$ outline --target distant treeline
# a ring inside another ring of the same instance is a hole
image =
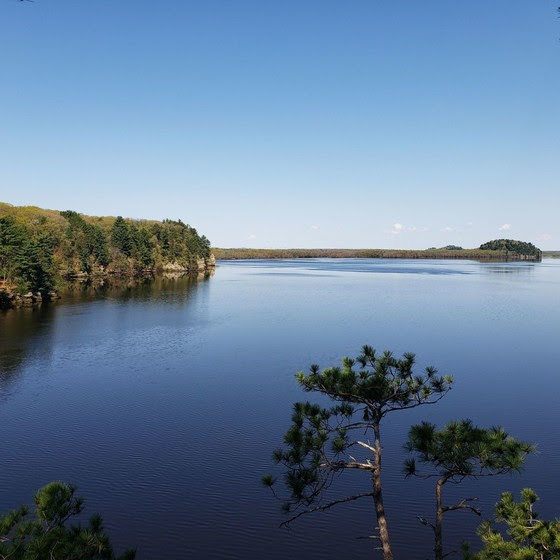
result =
[[[156,272],[171,264],[184,269],[197,269],[199,261],[210,257],[210,243],[205,236],[200,236],[196,229],[180,221],[164,220],[164,222],[106,217],[94,217],[82,215],[72,211],[61,212],[31,207],[16,207],[0,202],[0,290],[15,287],[18,291],[48,292],[54,288],[58,278],[114,274],[130,276]]]
[[[486,261],[525,260],[540,260],[542,255],[538,249],[529,243],[519,242],[509,240],[513,245],[509,244],[509,249],[502,247],[495,249],[488,249],[484,245],[477,249],[464,249],[458,246],[448,246],[440,249],[434,248],[423,250],[366,249],[264,249],[242,248],[212,248],[212,252],[217,260],[250,259],[285,259],[308,258],[395,258],[418,259],[466,259]],[[536,251],[527,252],[517,251],[513,248],[517,242],[523,251],[527,251],[526,245],[533,247]]]

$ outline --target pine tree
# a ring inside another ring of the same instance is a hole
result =
[[[409,476],[413,475],[425,478],[436,477],[436,516],[434,524],[423,518],[419,518],[423,523],[430,526],[434,532],[434,548],[435,560],[443,560],[443,515],[448,511],[466,510],[480,515],[480,511],[471,504],[478,498],[466,498],[451,506],[444,506],[442,498],[443,486],[449,482],[458,483],[465,479],[519,472],[526,455],[533,450],[533,446],[509,436],[503,428],[497,427],[486,429],[474,426],[471,420],[467,419],[448,423],[442,430],[437,430],[435,425],[425,422],[411,427],[405,449],[415,454],[416,458],[409,459],[405,464],[405,473]],[[416,459],[429,470],[423,473],[417,469]]]
[[[118,249],[127,256],[131,256],[132,246],[132,239],[129,224],[119,215],[115,220],[111,230],[111,241],[114,247]]]
[[[385,560],[393,559],[383,497],[381,475],[382,463],[381,423],[387,414],[437,402],[451,389],[451,376],[439,376],[433,367],[426,368],[424,375],[413,375],[414,354],[404,354],[402,359],[396,359],[390,351],[377,355],[372,347],[365,345],[357,359],[343,358],[341,367],[331,367],[321,371],[317,365],[311,366],[310,373],[299,372],[296,377],[304,391],[324,394],[337,404],[329,408],[306,402],[295,403],[291,427],[283,438],[287,448],[274,451],[274,460],[285,467],[284,480],[291,495],[284,505],[285,511],[294,513],[284,524],[289,523],[304,514],[328,509],[335,505],[367,497],[374,500],[378,532],[374,538],[379,539]],[[319,505],[315,505],[332,484],[335,475],[349,469],[358,469],[370,477],[372,487],[371,491],[348,496]],[[265,485],[272,487],[275,482],[274,476],[268,475],[261,479]]]
[[[56,272],[53,256],[53,248],[54,240],[49,234],[40,234],[34,238],[26,240],[19,253],[18,258],[18,275],[21,279],[24,285],[22,287],[31,291],[45,293],[54,288]]]
[[[26,241],[29,237],[29,234],[24,226],[17,224],[14,218],[10,216],[4,216],[0,218],[0,277],[10,282],[14,279],[20,264],[21,251]]]
[[[29,509],[25,506],[0,517],[0,559],[16,560],[133,560],[136,553],[130,549],[121,556],[115,557],[108,535],[104,531],[101,517],[96,515],[91,518],[87,526],[67,524],[71,518],[80,514],[83,509],[83,500],[75,495],[76,487],[57,481],[48,484],[39,490],[34,498],[35,516],[29,520]]]
[[[521,500],[517,503],[510,492],[503,493],[501,499],[496,505],[495,520],[506,524],[509,539],[505,539],[502,534],[493,528],[491,522],[486,521],[478,528],[478,533],[482,540],[483,546],[482,550],[475,554],[469,553],[467,548],[464,556],[465,560],[560,560],[560,520],[556,519],[551,521],[539,520],[533,507],[539,497],[531,488],[524,488],[521,493]]]

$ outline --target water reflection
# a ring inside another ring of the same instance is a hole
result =
[[[285,260],[281,259],[245,260],[219,261],[217,263],[230,267],[249,267],[257,269],[278,269],[273,273],[260,273],[264,274],[290,274],[289,270],[293,269],[309,271],[314,276],[320,276],[320,272],[324,277],[326,272],[352,272],[390,274],[461,275],[475,273],[473,266],[479,262],[462,260],[449,261],[434,259],[365,259],[361,258],[349,259],[322,258]],[[295,274],[302,276],[301,272]]]
[[[322,259],[308,259],[286,260],[278,259],[219,261],[220,264],[230,267],[245,267],[249,266],[257,271],[251,274],[270,275],[284,275],[311,276],[316,277],[332,275],[338,272],[356,272],[378,274],[411,274],[434,275],[501,274],[527,275],[533,273],[535,266],[542,266],[542,263],[524,262],[500,262],[492,263],[470,260],[458,260],[448,261],[440,259],[344,259],[324,258]]]
[[[214,274],[214,270],[196,275],[190,274],[167,273],[154,278],[150,277],[125,279],[117,278],[102,279],[82,282],[73,282],[65,284],[61,292],[63,304],[81,303],[87,300],[110,299],[121,301],[134,300],[143,302],[156,300],[160,301],[161,296],[165,295],[168,300],[179,302],[187,298],[189,294],[199,283],[207,281]]]
[[[137,305],[155,304],[160,305],[164,304],[183,305],[187,304],[197,287],[208,280],[213,273],[193,275],[167,274],[156,278],[124,279],[115,279],[87,282],[74,282],[65,284],[60,291],[61,299],[55,302],[47,302],[39,306],[9,309],[0,311],[0,395],[6,394],[17,378],[19,372],[30,358],[47,362],[54,346],[52,341],[60,314],[68,314],[68,307],[85,304],[89,301],[111,300],[122,303],[133,302]]]
[[[31,308],[27,307],[0,311],[0,395],[4,395],[17,378],[17,375],[23,366],[27,358],[32,355],[46,360],[52,348],[48,338],[52,336],[52,325],[56,311],[56,306],[47,303],[41,306]]]
[[[533,273],[535,269],[535,263],[499,263],[501,264],[484,265],[483,269],[486,273],[493,274],[504,274],[525,275],[529,275]]]

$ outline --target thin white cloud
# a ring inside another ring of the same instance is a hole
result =
[[[319,230],[320,228],[320,226],[318,225],[312,225],[310,226],[312,230]]]
[[[502,224],[499,228],[498,227],[499,231],[509,231],[511,228],[511,224],[505,223],[506,224]]]
[[[540,241],[548,241],[552,239],[554,237],[550,234],[548,233],[544,233],[542,234],[541,234],[536,238]]]
[[[396,235],[407,232],[428,231],[428,228],[422,227],[418,227],[414,225],[407,225],[400,223],[394,223],[390,232],[391,234]]]
[[[448,226],[444,227],[439,230],[442,232],[449,232],[453,231],[453,228],[452,228]]]
[[[247,240],[252,240],[257,238],[258,237],[254,234],[250,234],[247,238]]]

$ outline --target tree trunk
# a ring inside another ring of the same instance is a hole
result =
[[[381,459],[382,451],[380,437],[380,430],[379,421],[375,421],[373,426],[375,437],[375,442],[374,467],[372,472],[373,486],[373,498],[375,507],[380,540],[382,545],[383,555],[385,560],[393,560],[393,554],[391,549],[382,493],[381,470]]]
[[[443,542],[442,533],[443,517],[442,492],[442,487],[446,480],[445,478],[440,478],[436,484],[436,521],[434,530],[435,542],[434,550],[435,560],[443,560]]]

